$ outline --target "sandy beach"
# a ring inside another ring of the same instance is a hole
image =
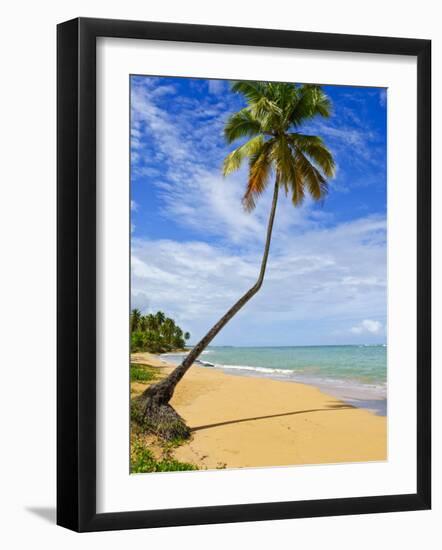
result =
[[[360,408],[356,408],[337,399],[310,385],[262,378],[231,375],[214,368],[193,366],[178,386],[171,403],[192,430],[192,440],[172,451],[178,460],[194,464],[201,468],[236,468],[387,460],[387,419]],[[161,358],[148,353],[132,354],[132,361],[157,367],[164,376],[174,368]],[[136,381],[132,386],[133,395],[139,394],[147,386]]]

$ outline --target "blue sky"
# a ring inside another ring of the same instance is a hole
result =
[[[224,179],[221,174],[222,160],[233,147],[226,144],[222,132],[228,115],[244,106],[242,97],[231,92],[229,82],[216,80],[131,76],[131,194],[132,306],[147,312],[162,310],[192,334],[191,343],[195,343],[211,326],[255,281],[259,268],[272,189],[263,195],[252,213],[244,212],[240,203],[247,177],[247,167]],[[278,206],[266,279],[260,292],[215,339],[214,345],[307,345],[361,343],[385,343],[386,333],[386,89],[323,86],[333,103],[333,116],[329,119],[313,119],[302,130],[322,137],[336,158],[337,171],[326,200],[318,204],[308,200],[296,209],[282,192]]]

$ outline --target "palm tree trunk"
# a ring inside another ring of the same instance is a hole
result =
[[[202,352],[222,329],[234,316],[260,289],[263,283],[269,252],[279,190],[279,180],[277,175],[275,181],[273,198],[268,222],[266,240],[258,278],[254,285],[228,310],[200,341],[196,344],[178,367],[163,380],[144,391],[140,398],[140,402],[144,409],[143,418],[152,428],[152,424],[158,424],[158,420],[152,421],[154,417],[158,418],[158,408],[166,407],[160,415],[160,422],[165,426],[153,429],[169,439],[177,436],[186,437],[188,433],[183,421],[169,404],[176,386]],[[179,427],[178,432],[171,435],[170,430],[167,426],[170,422],[165,418],[171,415],[175,417],[175,421],[182,422],[183,425]],[[151,422],[148,421],[151,416]]]

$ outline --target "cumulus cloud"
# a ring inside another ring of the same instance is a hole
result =
[[[263,326],[283,321],[287,323],[322,321],[327,318],[332,325],[343,319],[357,319],[362,313],[377,318],[385,317],[386,282],[385,263],[385,242],[379,234],[385,232],[385,220],[370,217],[322,230],[315,228],[298,235],[276,240],[272,247],[265,282],[260,292],[239,315],[235,325],[238,331],[247,332],[258,318]],[[259,247],[244,251],[195,241],[183,242],[160,240],[132,239],[132,287],[133,301],[143,309],[165,309],[187,327],[195,337],[200,336],[255,282],[260,267],[261,251]],[[351,329],[352,334],[380,334],[382,323],[368,319]]]
[[[219,94],[223,93],[226,89],[227,85],[227,82],[223,80],[208,80],[208,89],[211,94]]]
[[[358,335],[367,333],[376,335],[381,333],[383,327],[380,322],[375,320],[365,319],[359,324],[353,327],[349,330],[354,334]]]

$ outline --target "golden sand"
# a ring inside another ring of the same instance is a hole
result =
[[[309,385],[263,378],[229,375],[217,369],[193,366],[178,385],[171,403],[192,430],[192,440],[173,451],[178,460],[195,464],[202,468],[227,467],[231,468],[387,460],[387,426],[386,417],[377,416],[366,410],[355,408]],[[166,375],[173,366],[150,354],[133,354],[134,361],[160,367]],[[132,389],[140,391],[146,386],[138,384]]]

